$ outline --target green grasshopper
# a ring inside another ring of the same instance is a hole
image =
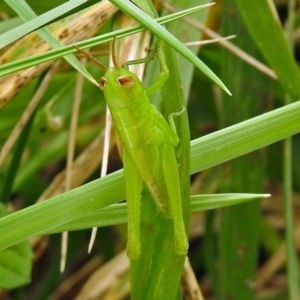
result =
[[[137,76],[128,70],[128,65],[147,61],[149,58],[128,62],[122,66],[118,66],[114,54],[113,59],[114,67],[108,68],[86,52],[74,46],[79,51],[88,57],[97,65],[106,71],[99,81],[99,86],[102,90],[113,119],[113,123],[123,145],[123,157],[125,182],[128,213],[128,231],[127,254],[130,259],[137,259],[141,253],[140,232],[140,203],[143,181],[150,192],[159,210],[167,218],[171,218],[173,222],[175,241],[175,250],[178,255],[187,255],[188,243],[182,214],[180,185],[177,162],[174,148],[179,142],[173,118],[183,112],[174,112],[168,118],[169,124],[162,115],[150,102],[148,95],[158,90],[166,80],[167,70],[151,85],[146,90]]]

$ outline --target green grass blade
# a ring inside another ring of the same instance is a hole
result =
[[[194,211],[201,211],[215,209],[243,203],[252,200],[266,198],[271,196],[268,194],[261,194],[233,193],[229,193],[227,194],[220,194],[204,195],[206,194],[198,195],[192,195],[191,198],[191,210]]]
[[[293,170],[294,166],[293,157],[293,150],[292,146],[293,140],[291,136],[283,142],[283,156],[284,160],[283,165],[283,182],[284,186],[285,208],[285,224],[286,222],[285,234],[287,253],[288,288],[288,291],[290,299],[300,299],[299,270],[299,262],[297,252],[297,248],[295,244],[294,233],[294,217],[293,210],[294,212],[293,189]],[[294,35],[296,30],[295,21],[295,14],[294,9],[296,2],[293,0],[288,0],[288,18],[286,22],[285,30],[288,45],[292,53],[295,46]],[[292,98],[286,95],[285,98],[285,104],[289,104]]]
[[[60,196],[52,198],[52,200],[43,202],[24,209],[18,212],[18,214],[13,213],[7,217],[0,219],[5,225],[0,229],[2,246],[7,243],[11,245],[24,240],[31,236],[33,232],[40,233],[54,228],[77,218],[85,214],[91,213],[97,209],[105,207],[125,198],[125,191],[123,175],[123,169],[105,177],[100,180],[93,181],[83,186],[78,189],[74,189],[69,192],[65,193],[63,199]],[[24,220],[30,220],[30,222]],[[7,218],[9,219],[7,223]]]
[[[57,49],[50,50],[44,53],[16,61],[5,64],[0,67],[0,77],[6,75],[10,74],[35,65],[51,60],[56,59],[69,54],[73,53],[77,51],[72,45],[68,45]],[[77,46],[83,49],[92,47],[94,46],[112,41],[115,38],[121,38],[145,30],[145,27],[141,26],[132,26],[132,27],[115,31],[108,33],[83,41],[76,43]],[[196,9],[190,9],[180,12],[176,13],[163,17],[156,19],[157,22],[164,24],[182,17],[191,13]]]
[[[96,210],[92,213],[88,214],[84,214],[77,219],[56,227],[47,231],[41,233],[43,234],[50,234],[59,233],[65,231],[70,231],[86,229],[94,227],[101,227],[127,223],[127,203],[119,203],[117,204],[113,204],[103,209]],[[248,201],[270,197],[270,194],[255,194],[235,193],[230,194],[214,194],[192,195],[190,198],[191,212],[195,212],[216,209],[243,203]]]
[[[141,216],[141,232],[142,252],[140,258],[135,261],[131,261],[131,295],[132,299],[156,299],[163,298],[176,299],[179,289],[179,284],[185,258],[184,254],[180,256],[175,253],[174,240],[174,229],[172,221],[157,213],[157,208],[150,196],[146,191],[142,197]],[[180,140],[180,143],[176,150],[177,161],[179,168],[181,201],[183,218],[186,226],[188,225],[189,216],[190,192],[189,167],[190,147],[189,128],[186,110],[183,114],[175,118],[177,133]],[[163,50],[169,72],[169,77],[162,87],[161,92],[161,109],[166,118],[173,112],[180,111],[185,103],[182,90],[178,88],[181,84],[180,76],[173,50],[166,44],[158,39],[158,46]],[[144,2],[146,9],[151,16],[156,16],[155,11],[150,1]],[[157,57],[160,59],[163,61],[163,57]],[[139,0],[134,2],[138,4]]]
[[[16,2],[12,1],[11,6],[19,15],[23,20],[28,22],[28,20],[30,24],[30,20],[36,20],[35,18],[37,17],[30,7],[25,1],[20,1]],[[48,43],[54,48],[59,48],[63,46],[58,39],[53,36],[51,32],[48,28],[41,28],[43,29],[38,29],[37,33],[39,34],[41,38],[45,40]],[[79,71],[89,80],[95,83],[96,85],[96,81],[93,78],[82,65],[77,59],[74,55],[67,55],[63,57],[75,68],[75,69]],[[43,20],[43,18],[40,19],[36,21],[38,22],[33,22],[34,25],[37,26],[39,25],[39,20]],[[81,0],[79,4],[78,5],[82,4],[82,0]],[[24,26],[28,23],[23,23],[25,24],[21,26]],[[15,36],[13,35],[9,35],[13,37]],[[67,8],[72,9],[67,6]],[[9,2],[11,1],[6,0]],[[1,41],[1,36],[0,39]]]
[[[34,31],[44,26],[53,20],[57,18],[75,8],[87,2],[87,0],[77,0],[69,1],[51,10],[46,13],[39,16],[35,16],[28,10],[28,6],[26,2],[22,0],[16,1],[9,0],[5,0],[20,16],[28,22],[25,23],[0,35],[0,49],[6,46],[29,33]]]
[[[191,162],[191,174],[192,174],[224,162],[276,142],[299,132],[300,124],[299,120],[300,116],[300,100],[294,103],[272,111],[259,116],[226,128],[192,141]]]
[[[123,11],[129,15],[142,24],[150,30],[156,35],[163,40],[173,48],[187,59],[198,68],[214,82],[230,95],[232,95],[224,84],[204,63],[189,49],[180,42],[176,37],[169,33],[166,29],[155,22],[155,20],[142,11],[129,1],[115,0],[110,1]]]
[[[271,68],[275,71],[279,79],[279,81],[286,93],[290,95],[293,101],[300,99],[300,88],[299,90],[300,74],[299,69],[293,57],[285,38],[283,30],[278,20],[275,19],[271,11],[268,1],[255,0],[251,1],[237,0],[237,4],[247,26],[249,31],[252,35],[253,39]]]
[[[32,263],[33,255],[33,251],[28,241],[24,241],[8,249],[1,251],[0,260],[0,288],[5,290],[18,288],[20,286],[30,283],[31,279]],[[8,214],[5,206],[0,201],[0,216],[2,217]]]
[[[3,249],[33,236],[62,225],[78,218],[84,214],[92,213],[93,211],[123,200],[125,197],[125,191],[122,170],[92,182],[70,191],[52,198],[46,201],[21,210],[6,217],[0,219],[0,249]],[[222,130],[192,141],[191,146],[191,174],[206,169],[226,161],[245,154],[290,136],[300,131],[300,124],[299,120],[300,112],[300,101]]]
[[[258,257],[260,234],[260,213],[261,209],[259,200],[230,207],[222,210],[220,231],[218,237],[218,261],[223,267],[218,271],[219,283],[215,287],[215,293],[218,299],[226,299],[238,295],[242,299],[248,300],[256,298],[255,291],[250,283],[255,281]],[[256,100],[266,98],[266,86],[270,83],[269,79],[257,70],[251,67],[232,54],[226,51],[221,51],[221,76],[227,78],[226,83],[232,87],[233,97],[229,98],[224,92],[221,115],[222,126],[230,126],[264,112],[262,102]],[[264,185],[266,158],[266,151],[256,151],[226,163],[223,167],[223,180],[220,188],[221,192],[237,192],[241,191],[249,193],[263,191]],[[236,45],[258,60],[259,53],[252,39],[247,30],[239,13],[232,15],[232,10],[239,11],[234,0],[224,0],[221,18],[227,21],[222,23],[222,32],[225,36],[237,32],[245,33],[234,41]]]
[[[12,188],[19,168],[22,156],[22,154],[26,146],[28,138],[32,129],[33,122],[35,118],[36,111],[35,111],[26,124],[12,152],[12,159],[11,159],[9,167],[5,177],[3,181],[3,187],[0,193],[0,202],[5,203],[9,201],[9,196],[10,196],[12,192]]]

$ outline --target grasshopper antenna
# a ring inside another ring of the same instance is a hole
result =
[[[89,53],[83,50],[75,45],[73,45],[73,46],[76,50],[84,55],[88,58],[93,61],[93,63],[101,68],[106,71],[108,70],[108,67],[104,65],[104,64],[99,61]]]
[[[121,67],[118,64],[115,51],[115,39],[116,41],[115,36],[111,43],[111,50],[112,56],[112,60],[114,67],[119,68]]]

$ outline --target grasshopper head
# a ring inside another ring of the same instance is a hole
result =
[[[114,107],[123,107],[128,106],[134,101],[143,93],[144,89],[139,79],[131,72],[123,68],[116,68],[114,67],[107,70],[105,74],[99,81],[99,87],[103,90],[104,94],[106,100],[108,105]]]

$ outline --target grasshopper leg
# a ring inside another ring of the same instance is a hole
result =
[[[127,254],[130,259],[138,259],[141,252],[140,231],[140,206],[142,186],[142,180],[137,171],[125,149],[123,152],[125,184],[126,190],[127,203],[128,219],[128,235],[127,250]]]

